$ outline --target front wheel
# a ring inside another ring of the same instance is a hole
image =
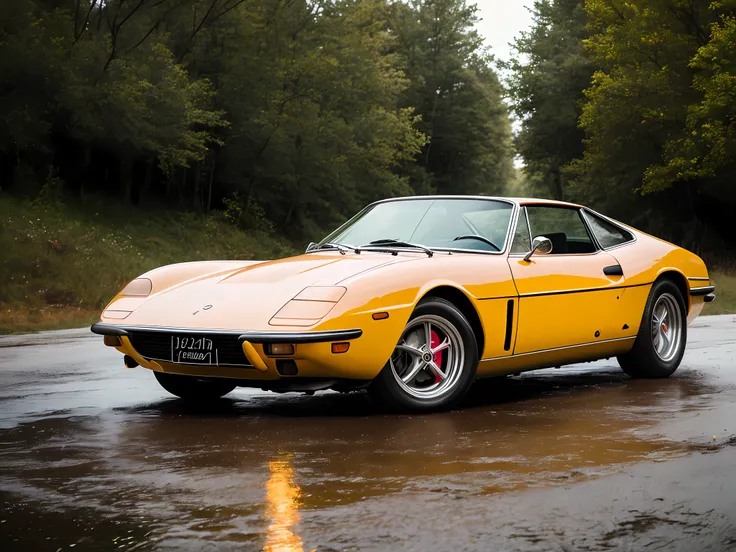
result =
[[[673,374],[678,367],[684,354],[687,338],[687,318],[685,302],[681,292],[675,284],[668,280],[660,280],[653,285],[645,308],[637,338],[631,352],[618,357],[618,361],[624,372],[633,378],[666,378]]]
[[[409,320],[389,361],[368,389],[381,402],[393,408],[402,410],[425,411],[445,409],[454,405],[466,394],[474,379],[479,360],[476,338],[470,325],[462,313],[452,303],[440,298],[431,298],[420,302]]]
[[[154,372],[155,377],[160,385],[171,394],[183,399],[191,401],[198,400],[204,401],[218,399],[234,390],[236,386],[227,380],[214,378],[198,378],[200,377],[165,373],[161,372]]]

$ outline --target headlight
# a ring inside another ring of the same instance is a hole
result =
[[[152,287],[152,281],[146,278],[137,278],[130,282],[120,293],[123,296],[146,297],[151,293]]]
[[[313,325],[325,317],[346,292],[346,288],[337,286],[313,286],[304,289],[278,311],[270,321],[270,325],[282,325],[305,326]]]

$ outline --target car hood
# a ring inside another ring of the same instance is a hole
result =
[[[364,273],[394,264],[419,260],[421,256],[413,254],[395,256],[384,253],[341,254],[330,253],[311,253],[285,259],[235,267],[228,271],[219,270],[211,275],[200,276],[193,280],[172,286],[150,296],[124,320],[109,320],[109,322],[127,326],[162,326],[166,327],[253,330],[274,329],[268,323],[277,311],[306,287],[342,285],[346,286],[349,279]],[[117,308],[114,303],[107,307],[112,310]]]

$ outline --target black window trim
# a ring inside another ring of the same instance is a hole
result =
[[[592,236],[600,250],[605,251],[609,251],[630,245],[636,242],[637,238],[635,233],[619,224],[611,219],[587,207],[582,207],[582,217]],[[587,218],[591,215],[597,217],[613,226],[631,237],[631,239],[619,244],[605,248],[599,241],[592,229],[591,221]]]
[[[568,253],[553,255],[555,258],[571,256],[594,256],[604,250],[593,233],[589,225],[588,221],[582,213],[587,208],[573,205],[540,203],[519,203],[519,212],[523,209],[527,219],[527,223],[530,239],[530,245],[532,242],[531,226],[529,221],[527,207],[542,207],[575,210],[581,220],[590,240],[595,248],[595,251],[588,253]],[[509,253],[509,257],[517,258],[519,257],[523,258],[528,252],[526,253]],[[514,225],[514,237],[516,232],[516,223],[518,223],[518,215],[517,220]],[[513,240],[510,245],[513,245]]]

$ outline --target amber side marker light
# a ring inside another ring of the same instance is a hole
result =
[[[347,352],[349,350],[350,344],[346,342],[344,343],[333,343],[332,346],[332,353],[335,354],[339,354]]]
[[[276,343],[267,345],[266,350],[267,354],[273,356],[284,356],[293,355],[295,349],[293,344],[287,344]]]
[[[107,346],[113,347],[117,347],[122,346],[122,341],[120,337],[116,336],[105,335],[104,338],[104,344]]]
[[[372,315],[373,320],[381,320],[388,319],[389,317],[389,313],[387,312],[377,312]]]

